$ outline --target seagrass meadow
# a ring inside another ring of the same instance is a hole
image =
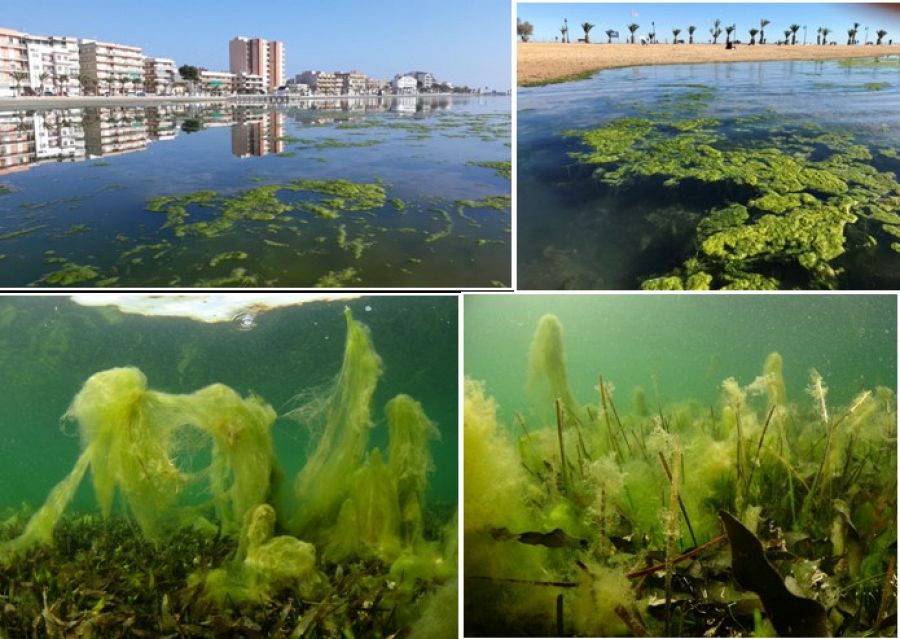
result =
[[[896,289],[900,283],[900,206],[898,114],[900,57],[885,56],[844,60],[755,62],[646,66],[606,70],[584,80],[520,90],[518,104],[519,284],[528,289],[599,289],[698,290],[721,289]]]
[[[463,545],[464,620],[465,636],[896,636],[897,317],[896,296],[759,296],[497,295],[465,298],[465,337]]]
[[[0,637],[457,637],[457,300],[453,297],[360,297],[270,309],[252,303],[232,320],[204,323],[193,318],[126,313],[113,306],[88,307],[62,296],[0,297],[0,444]]]

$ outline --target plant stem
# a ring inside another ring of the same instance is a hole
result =
[[[562,410],[560,398],[557,398],[555,403],[557,422],[558,441],[560,450],[561,468],[563,487],[563,492],[567,494],[568,492],[568,475],[565,455],[563,434],[562,429]]]
[[[687,512],[683,502],[681,494],[677,494],[678,503],[691,537],[694,546],[697,546],[697,541]],[[661,451],[658,452],[660,461],[671,485],[673,479],[672,474],[664,457]]]

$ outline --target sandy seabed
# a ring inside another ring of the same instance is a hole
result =
[[[882,46],[841,46],[797,45],[793,46],[763,45],[739,45],[736,49],[726,50],[724,45],[699,44],[687,45],[657,44],[653,45],[627,44],[584,44],[538,43],[530,42],[517,44],[517,83],[522,86],[562,80],[571,76],[604,69],[640,65],[748,61],[789,60],[818,60],[895,54],[900,54],[900,45]]]

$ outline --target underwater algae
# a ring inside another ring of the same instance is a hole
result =
[[[867,147],[856,143],[851,134],[825,131],[813,125],[787,135],[773,134],[770,139],[749,139],[736,145],[715,127],[721,123],[711,118],[686,118],[664,113],[657,117],[630,117],[614,120],[602,128],[578,134],[590,151],[573,153],[580,162],[598,166],[593,175],[599,182],[618,188],[692,189],[701,184],[724,196],[725,205],[706,209],[695,230],[696,255],[669,274],[642,281],[642,289],[782,288],[778,275],[783,267],[798,266],[806,272],[806,287],[834,288],[839,272],[831,263],[845,251],[847,225],[878,220],[878,216],[898,211],[900,184],[893,173],[879,171],[869,162],[874,158]],[[873,228],[867,236],[874,245],[879,241]]]
[[[618,402],[613,380],[598,379],[596,400],[585,405],[573,396],[566,374],[562,327],[555,315],[540,319],[529,353],[528,401],[511,425],[499,422],[497,406],[481,382],[466,379],[464,406],[464,459],[465,635],[470,636],[890,636],[896,635],[896,394],[883,386],[861,391],[844,407],[829,404],[827,382],[813,369],[804,396],[789,397],[784,382],[784,362],[777,352],[767,356],[759,376],[745,385],[730,377],[722,382],[719,400],[711,407],[691,400],[664,404],[636,387],[627,402]]]
[[[402,393],[387,402],[387,456],[368,446],[373,417],[371,402],[382,368],[368,331],[346,311],[347,337],[340,372],[331,385],[297,396],[303,403],[285,416],[311,428],[321,421],[323,429],[305,465],[293,481],[285,477],[274,451],[271,431],[277,412],[254,393],[244,397],[220,383],[183,396],[152,390],[142,372],[134,367],[109,369],[90,376],[64,416],[77,423],[82,452],[73,468],[30,518],[23,510],[0,525],[0,577],[5,605],[0,622],[7,631],[62,635],[120,636],[123,628],[136,635],[219,636],[387,636],[402,631],[413,636],[456,637],[456,518],[426,524],[425,492],[432,463],[428,447],[438,432],[418,402]],[[66,508],[88,473],[100,516],[68,514]]]

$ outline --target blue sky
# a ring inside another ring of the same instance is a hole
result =
[[[676,27],[683,29],[680,37],[687,37],[686,28],[692,24],[698,27],[695,37],[696,41],[707,42],[714,18],[720,18],[723,25],[736,24],[740,40],[749,41],[748,29],[759,26],[761,17],[772,21],[766,29],[767,40],[774,41],[792,23],[807,25],[807,41],[815,43],[817,28],[821,26],[832,29],[829,39],[845,44],[847,40],[847,30],[855,22],[862,23],[857,38],[861,42],[865,34],[864,27],[869,26],[869,39],[875,41],[875,30],[883,28],[889,31],[887,38],[900,43],[900,11],[895,4],[892,10],[882,7],[874,8],[869,4],[789,4],[785,3],[755,4],[742,3],[722,4],[715,3],[705,4],[548,4],[518,4],[518,16],[534,25],[534,40],[552,40],[559,35],[559,28],[567,17],[570,28],[570,38],[574,41],[584,35],[580,25],[585,22],[593,23],[592,41],[606,41],[604,33],[607,29],[618,30],[622,42],[628,34],[626,25],[632,22],[641,25],[638,35],[648,33],[654,20],[658,40],[672,39],[671,28]],[[798,32],[798,42],[803,40],[803,29]]]
[[[459,84],[505,89],[511,86],[509,26],[511,10],[509,0],[216,0],[30,0],[26,2],[1,1],[0,26],[45,35],[65,35],[98,39],[143,47],[145,55],[174,58],[178,64],[188,63],[216,70],[228,70],[227,42],[236,35],[255,36],[285,41],[288,75],[308,69],[339,70],[357,69],[375,77],[387,79],[397,73],[417,69],[432,71],[440,79]]]

